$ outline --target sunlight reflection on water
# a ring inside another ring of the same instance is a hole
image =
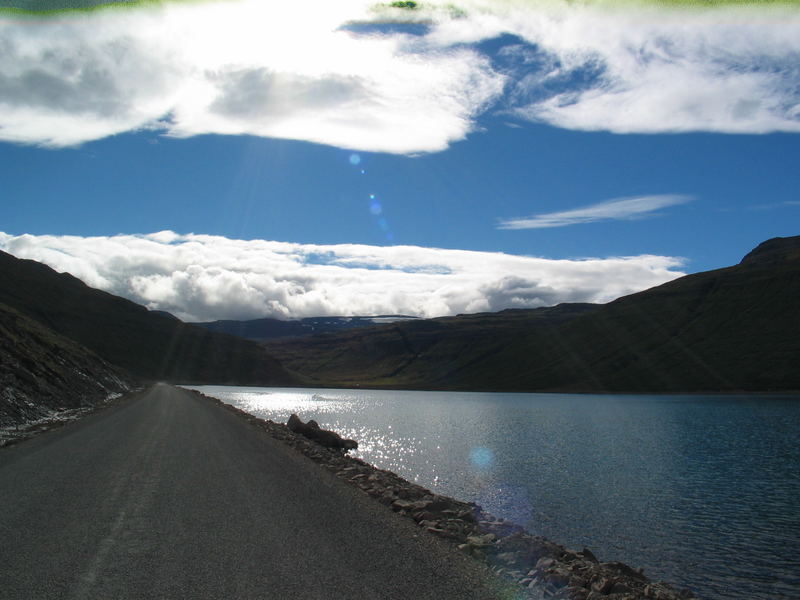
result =
[[[264,418],[270,418],[274,421],[286,420],[293,413],[301,414],[312,413],[317,415],[336,414],[347,411],[351,404],[348,400],[327,398],[316,394],[300,394],[288,392],[234,392],[226,395],[224,400],[246,411]]]
[[[359,448],[349,454],[381,468],[395,471],[411,481],[420,481],[420,466],[425,466],[426,485],[435,486],[438,482],[435,464],[429,459],[421,458],[424,444],[414,436],[398,435],[390,422],[377,425],[364,424],[364,412],[379,410],[385,402],[368,391],[337,391],[331,395],[330,390],[294,389],[234,388],[223,386],[203,386],[195,389],[218,398],[258,417],[284,424],[294,412],[304,421],[315,419],[322,428],[334,430],[345,438],[358,440]]]

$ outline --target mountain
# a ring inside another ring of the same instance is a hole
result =
[[[582,315],[594,312],[600,306],[589,304],[562,304],[555,307],[532,309],[510,309],[499,312],[403,322],[299,339],[276,340],[264,343],[269,352],[279,357],[284,365],[321,385],[346,386],[376,386],[442,389],[450,389],[461,373],[477,367],[504,351],[509,344],[534,332],[546,332]]]
[[[5,305],[0,305],[0,427],[16,425],[49,417],[65,409],[88,408],[102,402],[112,394],[127,391],[134,383],[129,375],[105,361],[84,347],[58,334]]]
[[[229,334],[256,341],[262,341],[285,338],[304,337],[318,334],[372,326],[381,323],[390,323],[416,319],[416,317],[400,315],[380,315],[378,316],[364,316],[344,317],[338,316],[305,318],[294,320],[281,320],[270,318],[240,321],[236,320],[221,320],[210,322],[193,323],[210,331]]]
[[[800,235],[788,238],[773,238],[762,243],[744,257],[740,264],[752,266],[765,266],[787,264],[795,263],[800,261]]]
[[[38,323],[44,327],[87,348],[110,363],[144,379],[192,382],[279,385],[295,383],[295,379],[283,369],[279,363],[254,342],[208,331],[182,322],[171,315],[154,312],[132,302],[90,287],[71,275],[57,272],[38,262],[16,258],[0,251],[0,302]]]
[[[800,349],[800,241],[800,236],[768,240],[747,255],[739,265],[687,276],[601,306],[569,305],[526,311],[513,311],[411,322],[304,339],[269,342],[264,346],[289,368],[324,385],[515,391],[646,392],[759,391],[800,391],[800,369],[796,368]]]

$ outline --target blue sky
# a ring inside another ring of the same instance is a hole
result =
[[[0,40],[9,48],[0,85],[1,249],[70,271],[92,284],[190,320],[400,312],[429,316],[576,301],[606,301],[687,273],[728,266],[765,238],[798,234],[800,172],[798,168],[800,15],[788,7],[781,13],[718,11],[567,10],[555,3],[467,2],[458,16],[432,4],[427,12],[381,11],[365,2],[340,3],[340,13],[270,12],[268,31],[251,30],[255,4],[234,2],[31,20],[3,19]]]

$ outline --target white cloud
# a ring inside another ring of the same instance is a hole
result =
[[[291,318],[330,315],[408,314],[429,317],[514,308],[546,306],[564,302],[603,302],[660,284],[680,276],[681,259],[652,255],[575,260],[558,260],[506,254],[405,246],[383,247],[356,245],[311,245],[257,240],[243,241],[214,236],[161,232],[153,234],[98,237],[11,235],[0,233],[0,249],[19,257],[41,261],[59,271],[68,271],[88,284],[156,309],[166,310],[185,320],[248,319],[264,317]]]
[[[681,195],[650,195],[636,197],[618,198],[571,210],[548,213],[521,218],[501,219],[498,228],[503,229],[528,229],[560,227],[606,220],[627,220],[636,219],[657,215],[656,211],[662,208],[692,201],[692,197]]]
[[[231,0],[217,3],[171,4],[147,10],[111,11],[42,20],[0,21],[0,140],[56,146],[72,145],[131,130],[154,127],[178,138],[207,133],[256,135],[305,140],[351,148],[399,153],[441,150],[473,130],[473,118],[502,91],[504,77],[491,69],[488,59],[469,49],[428,47],[423,41],[407,35],[356,35],[340,27],[349,19],[370,15],[367,1],[345,0],[334,3],[267,3],[260,0]]]
[[[800,42],[800,11],[791,7],[734,6],[709,9],[680,10],[641,6],[618,10],[600,3],[584,4],[521,3],[492,1],[471,3],[478,16],[467,22],[453,20],[442,24],[438,34],[442,40],[482,39],[481,30],[492,36],[499,32],[513,33],[527,42],[506,56],[516,60],[507,111],[522,118],[570,129],[611,131],[618,133],[648,133],[706,131],[735,133],[800,132],[800,94],[798,90]]]
[[[72,145],[128,131],[151,127],[177,137],[209,133],[254,135],[304,140],[355,149],[399,153],[439,151],[476,129],[476,119],[487,111],[511,113],[521,118],[572,129],[641,132],[718,131],[748,133],[800,130],[800,92],[797,87],[800,49],[800,12],[790,8],[759,9],[736,7],[689,11],[629,7],[624,11],[587,3],[475,0],[418,11],[373,11],[375,3],[365,0],[267,3],[262,0],[227,0],[223,2],[169,3],[143,10],[107,11],[31,20],[0,18],[0,140],[54,146]],[[497,62],[475,43],[506,34],[516,35],[518,42],[504,49]],[[418,35],[375,28],[375,23],[394,19],[417,21],[427,27]],[[372,28],[347,27],[354,22],[373,24]]]

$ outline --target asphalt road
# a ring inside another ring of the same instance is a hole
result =
[[[119,406],[96,413],[80,421],[0,451],[0,599],[253,598],[298,599],[481,599],[499,597],[484,569],[450,547],[250,425],[237,416],[180,388],[158,385]]]

